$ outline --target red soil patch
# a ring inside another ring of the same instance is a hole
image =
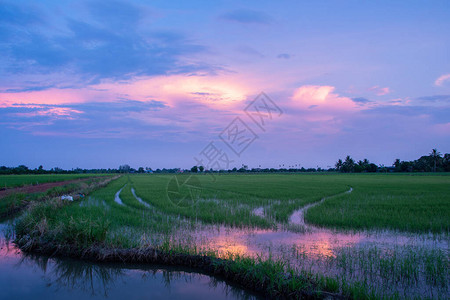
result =
[[[86,181],[91,179],[98,178],[96,177],[88,177],[90,178],[71,180],[54,182],[44,183],[36,185],[30,185],[16,188],[12,188],[0,191],[0,198],[7,196],[14,193],[21,193],[26,194],[44,192],[51,188],[59,186],[67,185],[67,184]]]

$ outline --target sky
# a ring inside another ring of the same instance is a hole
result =
[[[201,164],[208,168],[221,169],[245,166],[253,167],[332,167],[338,159],[349,155],[358,160],[366,158],[377,164],[391,165],[395,159],[414,160],[436,148],[442,153],[450,153],[450,3],[446,1],[123,1],[0,1],[0,165],[13,166],[24,164],[31,168],[114,168],[126,163],[133,167],[170,168],[187,168]]]

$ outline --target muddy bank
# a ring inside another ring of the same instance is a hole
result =
[[[97,245],[82,249],[68,245],[59,245],[42,242],[25,236],[16,239],[15,243],[23,252],[50,255],[54,257],[68,257],[97,262],[140,263],[172,266],[187,267],[204,274],[224,279],[228,282],[253,291],[270,298],[303,299],[346,299],[341,295],[318,290],[318,286],[311,277],[307,279],[285,273],[275,274],[265,274],[264,271],[271,271],[264,263],[257,263],[252,266],[231,260],[212,257],[204,255],[194,255],[172,251],[165,251],[153,248],[134,248],[130,249],[112,248]],[[300,285],[304,288],[298,289],[292,287]]]
[[[0,198],[16,193],[27,194],[44,192],[51,188],[52,188],[69,184],[73,183],[77,183],[84,182],[89,180],[101,178],[102,177],[89,177],[89,178],[61,181],[44,183],[35,185],[28,185],[20,187],[14,188],[9,188],[1,190],[0,191]]]

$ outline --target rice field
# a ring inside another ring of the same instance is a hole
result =
[[[36,185],[44,183],[64,181],[84,178],[102,176],[109,175],[107,174],[42,174],[38,175],[0,175],[0,189],[19,187],[27,185]]]
[[[446,298],[449,292],[449,264],[450,176],[418,176],[391,174],[273,174],[177,175],[145,175],[122,176],[105,187],[94,192],[87,198],[68,205],[59,201],[50,201],[30,209],[16,224],[17,241],[23,245],[32,243],[33,238],[59,245],[67,245],[81,249],[102,245],[110,248],[141,249],[156,248],[164,251],[223,258],[234,261],[236,270],[258,280],[250,270],[272,273],[273,283],[283,281],[286,274],[295,274],[295,278],[305,278],[320,290],[356,298]],[[300,288],[306,281],[296,279],[288,284]],[[293,216],[299,218],[301,222],[294,222]]]
[[[22,175],[18,176],[11,175],[1,176],[1,178],[6,177],[10,183],[13,182],[20,187],[5,189],[0,191],[0,218],[6,217],[10,217],[31,203],[37,201],[41,201],[68,194],[74,194],[76,198],[85,193],[92,190],[91,187],[112,177],[110,176],[82,176],[81,178],[71,177],[64,177],[65,180],[46,182],[42,182],[41,175]],[[39,181],[35,181],[36,185],[26,185],[32,180],[41,180],[41,184],[38,185]],[[53,177],[44,177],[44,181]],[[12,176],[12,179],[8,179],[9,176]],[[61,179],[61,177],[54,177],[54,179],[58,178]]]

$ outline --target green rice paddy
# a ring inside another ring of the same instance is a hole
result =
[[[449,254],[448,249],[450,221],[450,175],[357,174],[281,174],[167,175],[136,175],[123,176],[94,192],[86,199],[69,204],[56,200],[36,205],[21,217],[16,224],[17,241],[23,246],[39,242],[81,249],[96,247],[135,249],[155,248],[170,253],[183,253],[225,258],[237,263],[232,267],[242,274],[250,271],[249,278],[255,278],[254,270],[273,272],[273,284],[281,286],[282,274],[290,273],[299,275],[290,284],[299,288],[309,282],[309,287],[355,298],[422,298],[445,297],[449,291]],[[306,211],[305,222],[319,226],[312,229],[294,228],[288,219],[295,211],[307,205],[317,204]]]

